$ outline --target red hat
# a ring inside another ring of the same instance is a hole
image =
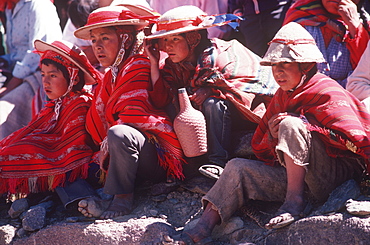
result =
[[[111,5],[104,7],[98,8],[89,15],[86,25],[76,30],[73,34],[78,38],[88,40],[90,39],[90,31],[94,29],[104,27],[126,25],[130,25],[134,26],[138,31],[148,25],[152,21],[159,17],[159,14],[149,11],[144,11],[143,7],[130,8],[120,5]],[[147,17],[142,15],[143,11],[144,12],[148,13]],[[140,10],[140,13],[136,13],[135,10]]]
[[[48,51],[53,51],[61,55],[67,59],[75,65],[85,73],[85,84],[89,85],[94,84],[101,80],[104,75],[101,73],[92,66],[84,52],[78,47],[69,42],[65,41],[55,41],[50,44],[45,42],[41,40],[35,40],[34,44],[35,48],[39,54],[44,55]]]

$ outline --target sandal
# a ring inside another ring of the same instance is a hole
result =
[[[213,164],[209,164],[207,165],[203,165],[198,169],[200,173],[207,177],[214,179],[218,179],[222,173],[224,169],[223,167]]]
[[[311,212],[312,208],[312,207],[311,203],[307,202],[304,209],[301,213],[297,214],[293,214],[287,211],[283,210],[279,210],[274,218],[281,217],[281,221],[273,225],[267,225],[269,224],[268,222],[265,226],[266,229],[277,229],[282,228],[289,225],[298,220],[307,216]]]
[[[291,224],[296,221],[300,219],[302,217],[299,215],[294,215],[288,212],[285,212],[280,214],[274,217],[276,218],[281,216],[281,221],[273,225],[269,226],[267,225],[269,224],[268,222],[265,226],[266,229],[277,229],[282,228]]]

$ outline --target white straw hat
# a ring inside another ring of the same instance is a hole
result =
[[[277,33],[273,39],[269,44],[270,45],[266,53],[260,63],[261,65],[270,66],[274,63],[285,62],[291,62],[306,63],[313,62],[317,63],[326,62],[321,52],[318,48],[314,39],[310,33],[303,27],[299,24],[295,22],[290,22],[282,27]]]
[[[152,34],[145,38],[150,39],[161,38],[165,36],[182,33],[192,31],[204,29],[216,26],[221,26],[227,24],[229,24],[240,17],[231,14],[215,15],[208,15],[196,6],[188,5],[183,5],[185,6],[180,6],[167,11],[158,19],[152,30]]]

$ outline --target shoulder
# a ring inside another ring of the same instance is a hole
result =
[[[146,67],[150,67],[150,61],[146,56],[142,55],[135,55],[131,57],[127,60],[127,61],[123,69],[135,67],[139,67],[138,66],[145,68]]]

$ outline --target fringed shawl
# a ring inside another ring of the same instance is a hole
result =
[[[67,180],[66,175],[68,171],[69,181],[74,181],[77,177],[86,178],[88,166],[93,152],[89,145],[93,144],[91,138],[85,129],[85,121],[87,112],[91,102],[91,95],[87,93],[71,93],[63,98],[62,106],[60,111],[60,115],[57,121],[52,120],[54,113],[54,101],[49,102],[29,124],[5,138],[0,143],[0,193],[8,193],[27,194],[31,192],[39,192],[53,189],[62,185]]]
[[[115,83],[113,85],[111,72],[106,73],[102,83],[98,85],[95,94],[95,101],[88,113],[87,122],[87,129],[97,143],[101,143],[107,135],[107,132],[110,127],[119,124],[127,124],[139,130],[147,136],[156,146],[160,165],[167,170],[168,174],[179,178],[183,178],[182,169],[182,164],[183,160],[181,147],[173,130],[172,124],[164,111],[154,108],[148,99],[148,91],[151,87],[150,78],[150,62],[144,55],[134,55],[125,61],[124,65],[119,72]]]
[[[318,73],[293,92],[286,92],[280,89],[275,94],[261,122],[258,127],[252,140],[252,144],[253,150],[257,157],[268,164],[275,164],[276,157],[275,148],[278,140],[272,138],[269,131],[268,124],[269,119],[274,115],[284,112],[293,113],[301,116],[307,119],[306,124],[308,129],[319,133],[320,137],[326,145],[328,156],[337,157],[344,157],[349,156],[353,157],[355,152],[360,157],[367,159],[370,155],[370,115],[362,103],[358,100],[349,92],[342,88],[337,82],[322,74]]]
[[[261,58],[246,48],[240,43],[234,40],[228,42],[218,39],[212,39],[213,45],[205,50],[199,57],[197,66],[195,67],[188,63],[181,62],[176,64],[167,59],[164,67],[161,73],[175,101],[177,97],[177,89],[181,87],[187,88],[190,93],[195,91],[201,87],[207,86],[212,88],[214,97],[230,100],[247,120],[258,123],[262,117],[265,111],[264,105],[256,108],[252,111],[251,108],[252,101],[255,95],[263,95],[272,96],[278,87],[271,73],[271,67],[262,67],[259,63]]]

